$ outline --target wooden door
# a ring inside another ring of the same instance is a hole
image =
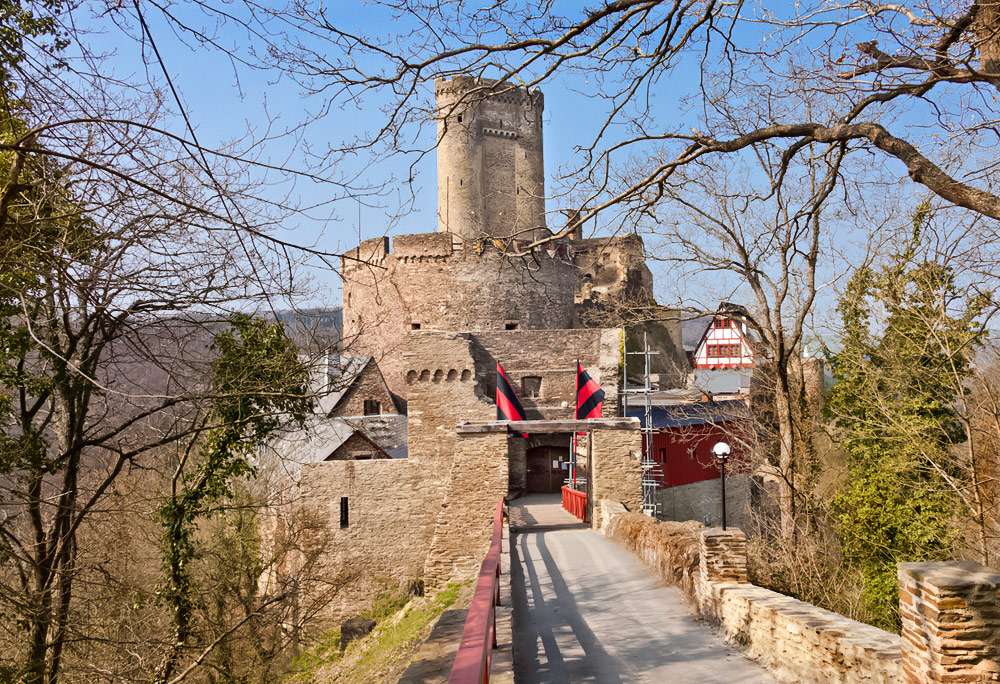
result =
[[[527,466],[526,489],[528,493],[559,493],[568,472],[561,467],[568,459],[568,450],[560,447],[541,446],[529,449],[526,454]]]

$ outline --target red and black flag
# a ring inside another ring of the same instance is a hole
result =
[[[497,365],[496,400],[498,420],[519,421],[525,420],[525,412],[510,383],[503,369],[498,360]],[[525,438],[529,436],[524,433],[514,433],[508,428],[508,434],[518,434]]]
[[[577,366],[577,399],[576,420],[582,420],[602,417],[602,404],[605,394],[598,383],[591,378],[578,361]]]

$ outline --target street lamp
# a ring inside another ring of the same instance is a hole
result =
[[[713,446],[712,452],[720,463],[722,495],[722,529],[726,532],[726,499],[725,476],[725,467],[727,459],[731,452],[730,446],[724,442],[720,441]]]

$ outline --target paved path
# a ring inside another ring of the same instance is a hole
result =
[[[508,511],[512,531],[571,529],[589,529],[588,525],[584,523],[563,508],[561,494],[528,494],[509,502]]]
[[[588,530],[560,530],[556,531],[524,531],[514,536],[511,557],[514,618],[514,646],[515,680],[518,684],[594,682],[607,683],[642,682],[652,684],[717,683],[740,684],[777,682],[766,671],[723,642],[712,629],[693,620],[680,590],[666,586],[631,554],[596,532]]]

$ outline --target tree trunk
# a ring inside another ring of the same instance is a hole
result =
[[[795,497],[794,423],[792,414],[793,406],[787,369],[779,363],[775,368],[775,407],[779,441],[779,496],[780,526],[781,534],[784,539],[789,540],[794,536],[796,511]]]

